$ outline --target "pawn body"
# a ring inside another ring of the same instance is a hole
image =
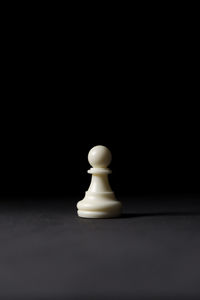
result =
[[[85,195],[84,199],[77,203],[78,213],[78,217],[89,218],[110,218],[120,216],[122,207],[120,202],[116,200],[114,193],[111,189],[108,179],[108,174],[112,173],[107,167],[111,161],[111,153],[106,147],[102,146],[96,146],[90,150],[88,157],[89,162],[93,167],[87,172],[93,175],[92,176],[91,183],[89,188]]]

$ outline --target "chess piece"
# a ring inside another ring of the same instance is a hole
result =
[[[108,179],[108,174],[110,174],[111,170],[107,168],[111,161],[112,157],[110,150],[104,146],[94,146],[89,152],[88,156],[88,160],[92,168],[87,172],[92,175],[91,183],[88,190],[85,194],[84,200],[77,202],[78,214],[79,217],[88,218],[110,218],[119,216],[121,212],[121,203],[116,200],[114,193],[111,189]]]

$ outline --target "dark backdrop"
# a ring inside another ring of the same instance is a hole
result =
[[[5,33],[4,53],[2,59],[4,66],[2,86],[1,129],[1,193],[39,193],[82,196],[89,184],[90,179],[86,172],[88,168],[87,155],[91,147],[100,144],[108,146],[113,154],[111,183],[116,193],[123,195],[158,193],[200,193],[199,156],[199,134],[198,83],[196,75],[198,49],[195,30],[188,30],[188,25],[180,15],[179,21],[172,15],[169,23],[165,15],[155,18],[148,18],[142,23],[139,16],[134,16],[134,21],[127,19],[123,25],[116,21],[112,31],[100,23],[94,28],[88,22],[70,27],[69,22],[61,18],[55,31],[55,24],[48,23],[48,30],[43,30],[43,26],[37,27],[35,23],[27,27],[18,22],[18,26],[7,27],[9,34]],[[195,17],[190,25],[195,29]]]
[[[22,192],[29,193],[38,192],[79,196],[88,188],[90,177],[87,173],[89,166],[87,159],[88,152],[93,146],[101,144],[107,146],[112,151],[113,159],[111,166],[113,173],[110,177],[113,189],[121,195],[129,195],[149,193],[199,193],[199,150],[198,139],[199,135],[198,124],[195,106],[191,111],[189,105],[182,103],[177,107],[173,101],[161,100],[155,104],[151,99],[146,103],[135,99],[134,92],[131,100],[123,99],[123,95],[114,99],[105,100],[95,96],[91,101],[90,115],[82,107],[86,103],[84,99],[81,107],[77,101],[76,108],[71,108],[66,100],[61,106],[54,102],[50,115],[44,110],[39,117],[25,111],[20,118],[20,125],[16,123],[16,116],[11,121],[12,127],[2,146],[3,150],[1,176],[1,192]],[[38,103],[37,114],[41,107]],[[48,110],[48,102],[44,108]],[[111,108],[106,107],[111,103]]]

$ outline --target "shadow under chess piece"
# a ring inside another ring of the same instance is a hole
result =
[[[88,160],[92,168],[87,172],[92,175],[91,183],[88,190],[85,194],[84,200],[77,202],[78,214],[79,217],[88,218],[110,218],[120,216],[122,208],[121,202],[117,201],[115,197],[114,193],[111,189],[108,179],[108,174],[112,173],[110,169],[107,168],[111,161],[112,157],[110,150],[104,146],[94,146],[90,151],[88,155]]]

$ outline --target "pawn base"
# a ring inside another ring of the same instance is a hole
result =
[[[97,193],[91,192],[87,191],[89,192],[86,192],[85,198],[77,203],[78,212],[77,210],[77,212],[79,217],[88,218],[111,218],[119,216],[121,213],[122,207],[121,202],[117,201],[113,192],[101,192]]]

